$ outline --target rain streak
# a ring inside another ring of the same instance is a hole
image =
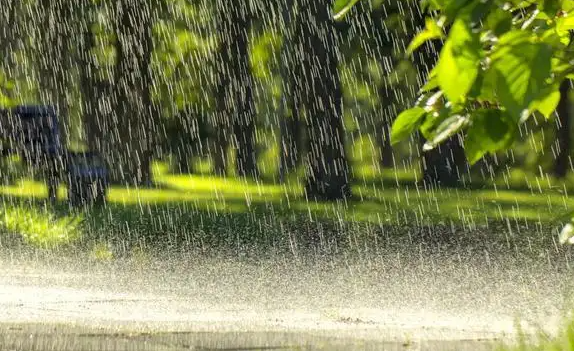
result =
[[[572,112],[574,1],[344,0],[0,0],[0,350],[574,350],[572,309],[574,222],[574,184]]]

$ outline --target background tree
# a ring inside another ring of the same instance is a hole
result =
[[[81,2],[75,12],[75,19],[79,23],[78,60],[77,58],[80,80],[80,88],[82,95],[82,104],[83,126],[87,147],[104,155],[109,155],[111,145],[105,144],[106,132],[110,130],[113,122],[111,116],[113,107],[112,106],[113,60],[106,60],[104,53],[112,48],[110,29],[108,23],[96,20],[102,15],[109,14],[109,7],[101,7],[92,2]]]
[[[571,154],[572,149],[571,136],[571,121],[572,109],[570,92],[572,83],[569,81],[563,81],[560,87],[560,100],[557,107],[556,130],[556,159],[554,167],[554,175],[559,178],[564,178],[572,167]]]
[[[11,92],[13,83],[10,82],[10,77],[15,76],[12,74],[15,67],[14,59],[19,48],[18,40],[23,32],[21,26],[21,22],[18,17],[22,15],[21,2],[14,0],[7,0],[0,12],[0,42],[3,43],[0,47],[0,102],[4,105],[9,105],[13,97]]]
[[[45,104],[55,106],[59,113],[63,140],[66,141],[66,133],[69,129],[68,123],[70,110],[69,106],[71,97],[70,93],[73,76],[71,71],[74,51],[72,40],[75,26],[73,13],[76,0],[66,2],[45,0],[38,0],[36,14],[39,20],[39,25],[35,27],[36,62],[38,66],[39,89],[38,89],[40,101]]]
[[[280,121],[280,147],[279,176],[280,180],[284,181],[287,175],[297,169],[301,164],[302,158],[302,154],[305,149],[303,142],[302,105],[301,89],[297,88],[298,80],[301,75],[302,65],[297,58],[301,55],[297,51],[300,46],[301,36],[297,35],[297,28],[300,23],[296,20],[295,8],[294,5],[298,2],[292,3],[281,2],[278,6],[281,15],[279,21],[283,36],[281,54],[282,99],[281,100],[282,115],[279,117]]]
[[[309,141],[309,150],[307,156],[307,178],[305,186],[307,196],[311,198],[332,200],[345,198],[351,194],[349,166],[347,160],[343,120],[343,95],[338,67],[340,54],[338,49],[339,45],[332,13],[332,1],[301,0],[297,20],[299,32],[303,39],[299,52],[305,53],[298,58],[304,69],[296,88],[301,90],[297,95],[304,97],[303,105],[306,113],[306,124]]]
[[[249,39],[252,17],[252,10],[249,2],[238,2],[231,4],[226,2],[218,4],[218,15],[217,19],[220,36],[220,44],[217,66],[218,87],[217,92],[217,104],[216,139],[215,162],[216,174],[226,174],[227,155],[227,146],[230,141],[236,155],[237,174],[241,176],[258,177],[255,144],[255,110],[253,94],[253,79],[250,66]]]
[[[143,184],[151,182],[151,163],[153,152],[155,146],[154,139],[158,132],[155,124],[157,113],[152,100],[152,82],[153,27],[155,22],[155,8],[159,7],[157,1],[142,1],[123,0],[117,2],[115,11],[116,57],[116,65],[114,81],[114,124],[112,129],[115,134],[110,138],[113,146],[112,157],[117,179],[134,184]]]

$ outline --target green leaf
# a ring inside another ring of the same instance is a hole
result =
[[[548,94],[547,94],[532,102],[529,108],[532,111],[536,110],[540,112],[545,118],[549,119],[556,109],[559,103],[561,96],[560,92],[558,87],[554,87],[551,91],[550,88]]]
[[[456,18],[459,11],[464,8],[467,4],[471,3],[472,5],[472,0],[441,0],[443,11],[446,16],[450,18]]]
[[[502,104],[508,111],[515,121],[520,120],[529,107],[531,103],[539,97],[547,87],[546,80],[551,76],[551,65],[552,51],[551,47],[543,43],[532,42],[522,34],[518,34],[513,31],[501,38],[500,43],[492,57],[491,73],[496,74],[496,83],[495,88],[496,94]]]
[[[416,35],[407,48],[406,52],[409,57],[414,51],[426,42],[430,40],[442,38],[443,34],[442,28],[438,25],[436,21],[430,18],[425,19],[426,24],[425,29]]]
[[[431,138],[424,144],[423,149],[425,151],[431,150],[457,133],[461,130],[467,125],[468,121],[468,117],[461,115],[454,115],[444,120],[436,129],[433,133]]]
[[[438,81],[437,70],[437,66],[436,66],[429,72],[428,76],[427,81],[423,87],[421,89],[422,92],[428,92],[433,90],[439,87]]]
[[[502,110],[483,109],[475,111],[471,117],[472,122],[466,134],[464,145],[465,153],[469,163],[474,164],[479,160],[487,153],[491,153],[509,147],[515,139],[516,131],[516,124],[509,119]]]
[[[475,33],[473,33],[466,22],[458,19],[453,25],[448,38],[441,52],[439,61],[437,65],[438,81],[441,88],[449,100],[453,102],[458,102],[464,99],[472,87],[478,75],[481,56],[481,48],[479,36]]]
[[[557,30],[558,31],[566,31],[574,29],[574,13],[570,13],[565,16],[558,19],[556,24]]]
[[[423,117],[425,116],[426,112],[422,107],[415,107],[402,112],[395,120],[392,127],[391,134],[391,143],[395,144],[409,136],[418,126],[421,122]]]
[[[476,100],[480,102],[485,102],[496,103],[496,97],[494,94],[495,78],[497,77],[492,75],[487,72],[484,74],[479,74],[471,90],[468,94],[468,97]]]
[[[419,130],[425,139],[430,140],[433,138],[438,126],[440,126],[442,123],[444,121],[452,115],[453,113],[452,109],[446,106],[442,106],[439,110],[432,113],[428,113],[426,117],[420,127]]]
[[[490,29],[494,35],[499,36],[511,30],[512,26],[512,14],[508,11],[498,8],[490,13],[487,17],[485,23],[485,28]]]
[[[334,6],[334,12],[335,14],[333,19],[338,20],[344,17],[359,0],[336,0]]]
[[[560,1],[556,0],[542,0],[542,5],[540,6],[539,4],[539,8],[541,8],[542,12],[546,14],[549,18],[554,18],[560,9],[561,11],[561,5]]]

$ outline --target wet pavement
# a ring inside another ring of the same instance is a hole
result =
[[[398,266],[389,261],[371,262],[369,270],[359,271],[364,265],[332,262],[311,267],[279,260],[246,263],[230,260],[179,259],[168,262],[164,260],[131,261],[104,263],[84,261],[43,264],[3,259],[0,275],[0,350],[264,350],[268,349],[305,350],[490,350],[494,340],[510,340],[514,334],[517,317],[527,318],[542,325],[556,323],[561,305],[567,300],[559,293],[569,289],[561,274],[541,271],[512,271],[511,266],[473,274],[471,265],[436,265],[432,275],[424,266]]]

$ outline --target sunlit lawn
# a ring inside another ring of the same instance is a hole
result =
[[[301,184],[294,181],[290,184],[276,185],[230,178],[220,178],[203,175],[173,175],[158,165],[155,169],[156,188],[132,188],[112,187],[108,194],[109,208],[83,214],[82,223],[90,223],[88,230],[98,229],[133,233],[142,230],[156,236],[171,232],[180,236],[187,230],[196,233],[206,226],[213,231],[233,230],[242,226],[255,225],[259,217],[264,223],[270,219],[283,221],[302,220],[312,222],[316,220],[377,225],[455,225],[466,228],[497,222],[507,225],[556,225],[569,218],[569,213],[574,210],[574,200],[568,198],[567,193],[549,189],[537,191],[522,191],[487,189],[436,189],[426,190],[404,181],[393,186],[386,185],[394,179],[410,176],[405,172],[399,174],[392,172],[383,176],[388,182],[359,181],[353,186],[355,198],[347,202],[325,203],[306,201]],[[46,187],[41,183],[24,179],[14,184],[0,187],[5,204],[3,226],[10,232],[21,235],[29,241],[43,245],[69,242],[80,237],[77,216],[70,214],[62,204],[56,216],[49,210],[43,210],[41,198],[46,197]],[[59,196],[63,205],[67,191],[61,186]],[[237,223],[224,222],[231,219]]]

